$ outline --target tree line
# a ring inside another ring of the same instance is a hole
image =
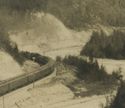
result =
[[[107,73],[104,66],[102,64],[101,66],[99,65],[97,60],[92,58],[91,56],[88,60],[86,59],[85,59],[75,56],[69,56],[71,55],[67,56],[63,59],[62,59],[59,57],[56,58],[57,62],[61,62],[65,65],[76,67],[77,71],[76,76],[77,74],[78,79],[79,77],[80,79],[88,82],[88,81],[92,82],[91,81],[95,82],[93,81],[100,81],[106,84],[116,84],[118,80],[120,80],[122,76],[120,74],[120,70],[117,71],[112,73],[111,75],[107,74]]]
[[[64,0],[60,2],[60,0],[0,0],[0,8],[7,8],[8,10],[21,12],[26,13],[24,12],[42,11],[53,14],[54,15],[58,18],[68,27],[72,29],[80,30],[84,28],[87,25],[93,25],[98,23],[107,25],[116,26],[124,26],[125,24],[125,14],[124,16],[125,10],[125,1],[123,0]]]
[[[93,32],[92,36],[90,40],[85,46],[82,50],[81,53],[81,55],[92,56],[90,57],[105,58],[120,59],[124,59],[125,57],[125,32],[118,30],[114,30],[114,32],[109,36],[107,36],[102,30],[101,33],[97,32]]]

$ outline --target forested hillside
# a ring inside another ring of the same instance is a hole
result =
[[[13,12],[19,12],[24,14],[33,12],[34,11],[42,11],[50,13],[54,15],[58,18],[68,27],[72,29],[74,29],[81,30],[84,26],[89,25],[94,25],[98,23],[101,24],[115,26],[124,26],[125,24],[125,4],[125,0],[61,0],[63,1],[57,0],[0,0],[0,8],[3,9],[7,9],[11,12],[8,13],[11,15],[15,13]]]
[[[81,52],[81,55],[92,56],[92,57],[103,58],[107,58],[120,59],[124,59],[125,57],[125,33],[121,31],[117,30],[113,30],[115,31],[109,36],[107,36],[102,30],[101,33],[95,32],[94,31],[90,40],[85,46]]]

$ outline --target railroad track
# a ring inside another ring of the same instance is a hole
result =
[[[40,69],[33,72],[27,73],[28,74],[23,74],[17,77],[12,78],[4,81],[0,82],[0,96],[2,96],[8,93],[17,89],[25,86],[34,82],[47,76],[51,74],[54,70],[55,66],[54,67],[54,62],[53,60],[49,58],[48,61],[48,63],[40,67]]]

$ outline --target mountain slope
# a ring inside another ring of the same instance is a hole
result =
[[[63,49],[68,49],[65,55],[65,51],[63,51],[64,56],[70,54],[77,52],[78,55],[82,47],[86,41],[88,41],[90,37],[91,31],[87,31],[77,32],[71,30],[65,27],[63,23],[55,17],[54,16],[50,14],[46,14],[38,12],[32,15],[36,17],[35,18],[30,25],[30,27],[21,31],[20,30],[12,31],[10,32],[10,36],[11,40],[17,43],[20,50],[28,51],[33,52],[37,52],[41,54],[43,54],[49,51],[50,52],[52,51],[50,50],[59,51],[53,54],[54,56],[60,55]],[[68,51],[71,48],[79,48],[78,50],[74,51],[74,49],[71,50],[73,51]],[[51,55],[50,53],[49,57]]]
[[[88,25],[93,25],[98,23],[101,24],[113,26],[125,26],[125,20],[124,22],[125,16],[125,1],[123,0],[68,0],[64,0],[60,2],[60,0],[20,0],[0,0],[0,3],[1,9],[5,8],[9,9],[10,12],[9,13],[10,15],[14,15],[17,11],[17,13],[21,13],[23,17],[24,16],[28,14],[26,13],[31,13],[34,11],[38,11],[36,12],[42,11],[52,14],[62,21],[66,26],[72,29],[79,30],[83,30],[84,27]]]
[[[0,81],[5,80],[9,78],[10,78],[20,75],[24,73],[21,68],[19,64],[16,62],[15,61],[10,55],[2,51],[0,51]]]

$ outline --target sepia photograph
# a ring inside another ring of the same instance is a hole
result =
[[[0,108],[125,108],[125,0],[0,0]]]

